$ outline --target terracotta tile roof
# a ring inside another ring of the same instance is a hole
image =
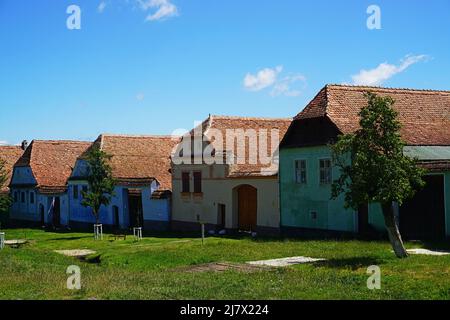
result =
[[[338,85],[326,85],[317,95],[294,119],[304,119],[322,117],[328,117],[339,129],[343,133],[351,133],[359,128],[359,119],[358,114],[361,108],[367,104],[367,99],[362,95],[366,92],[370,91],[382,96],[390,95],[395,101],[394,107],[399,113],[399,119],[402,124],[401,135],[408,145],[450,145],[450,91],[438,91],[373,87]]]
[[[18,159],[22,156],[23,152],[22,148],[17,146],[0,146],[0,160],[1,160],[5,162],[5,169],[7,173],[7,181],[6,181],[4,186],[0,189],[0,193],[7,193],[9,190],[8,185],[9,185],[12,174],[14,164],[18,161]]]
[[[24,153],[17,162],[15,166],[17,167],[30,166],[33,174],[37,182],[37,186],[42,193],[52,193],[65,192],[67,181],[71,174],[77,158],[92,144],[92,143],[76,141],[51,141],[33,140]]]
[[[216,152],[221,152],[230,156],[234,157],[234,164],[230,164],[229,176],[234,178],[252,176],[272,176],[278,174],[278,165],[273,163],[271,164],[262,164],[258,157],[256,165],[248,161],[250,152],[259,153],[258,147],[259,141],[254,145],[247,140],[244,146],[239,146],[236,142],[234,145],[234,150],[227,150],[226,141],[226,136],[227,130],[234,130],[238,129],[247,130],[254,130],[258,134],[262,132],[267,132],[267,156],[272,157],[278,149],[279,145],[287,130],[292,121],[292,118],[262,118],[210,115],[204,122],[195,129],[191,130],[190,135],[197,134],[197,131],[202,133],[211,143]],[[275,148],[272,148],[271,133],[272,128],[279,130],[279,139],[275,144]],[[222,144],[213,136],[215,131],[221,133],[223,137]],[[238,154],[245,155],[245,159],[238,159]],[[244,160],[245,164],[236,164]]]
[[[170,163],[170,156],[175,146],[179,143],[179,139],[174,138],[170,136],[139,136],[123,135],[103,134],[96,140],[95,144],[99,145],[101,149],[112,156],[111,163],[114,178],[118,179],[121,183],[133,185],[137,185],[141,183],[148,183],[155,179],[160,183],[160,190],[172,190],[171,182]]]

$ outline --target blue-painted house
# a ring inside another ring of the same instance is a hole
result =
[[[12,223],[35,225],[52,225],[56,227],[65,226],[69,225],[69,198],[67,192],[67,181],[71,174],[77,158],[87,150],[91,143],[75,141],[48,141],[34,140],[26,149],[14,166],[10,186],[10,190],[13,200],[10,210],[10,219]]]
[[[114,177],[117,183],[110,205],[101,207],[100,214],[100,221],[106,228],[117,229],[126,229],[137,226],[143,227],[144,231],[165,230],[169,227],[171,208],[171,192],[172,188],[170,168],[170,157],[173,149],[179,141],[169,136],[138,136],[101,134],[91,147],[97,147],[112,156],[110,162]],[[70,205],[70,226],[81,228],[92,228],[95,219],[90,208],[83,207],[81,191],[87,190],[88,186],[86,179],[88,168],[84,153],[78,158],[68,183],[69,187],[68,198]]]

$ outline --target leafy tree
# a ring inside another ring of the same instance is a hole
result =
[[[345,205],[356,210],[360,205],[366,205],[370,202],[377,202],[381,204],[386,228],[392,246],[397,257],[403,258],[408,256],[403,244],[393,209],[393,201],[400,205],[409,198],[413,197],[416,191],[424,186],[423,176],[425,171],[416,165],[416,160],[409,158],[403,154],[404,143],[401,138],[400,133],[401,124],[397,118],[398,114],[392,107],[395,102],[391,97],[382,97],[368,91],[365,95],[369,103],[359,112],[360,122],[360,129],[354,133],[340,136],[336,144],[332,145],[333,159],[342,172],[338,180],[334,181],[332,187],[332,199],[337,198],[341,193],[345,193]]]
[[[88,191],[82,191],[83,198],[82,203],[83,206],[91,208],[97,224],[99,223],[99,212],[102,205],[108,206],[114,193],[115,181],[112,176],[112,170],[109,161],[112,156],[101,150],[97,147],[93,147],[88,151],[86,159],[88,166],[88,175],[87,179],[88,183]]]
[[[1,158],[0,160],[0,190],[4,187],[5,187],[8,181],[6,167],[6,163]],[[5,212],[7,212],[11,203],[11,199],[9,195],[3,194],[0,193],[0,213]]]

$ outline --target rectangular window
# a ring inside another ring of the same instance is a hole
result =
[[[35,196],[34,192],[30,192],[30,203],[33,204],[34,204],[35,200]]]
[[[21,192],[21,202],[24,203],[25,203],[25,192]]]
[[[202,193],[202,175],[201,171],[196,171],[198,172],[194,172],[194,193]]]
[[[296,183],[301,184],[305,184],[307,183],[306,170],[306,160],[295,160],[295,179]]]
[[[73,188],[73,199],[78,199],[79,197],[79,187],[76,185],[74,185]]]
[[[182,175],[182,192],[185,193],[189,193],[190,191],[190,176],[189,172],[183,172]]]
[[[14,202],[16,202],[17,204],[18,200],[18,193],[16,192],[14,192]]]
[[[331,184],[332,180],[332,171],[331,160],[329,159],[320,159],[320,184]]]

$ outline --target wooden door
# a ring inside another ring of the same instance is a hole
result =
[[[60,225],[60,199],[59,197],[55,197],[53,211],[53,224],[55,227],[59,227]]]
[[[128,195],[129,207],[129,213],[130,227],[143,227],[144,220],[143,217],[143,212],[142,195],[140,194],[134,193]]]
[[[256,229],[257,223],[257,189],[249,185],[245,185],[238,188],[238,199],[239,229],[243,231],[252,231]]]
[[[226,206],[223,204],[218,204],[218,225],[220,229],[224,229],[226,224]]]

